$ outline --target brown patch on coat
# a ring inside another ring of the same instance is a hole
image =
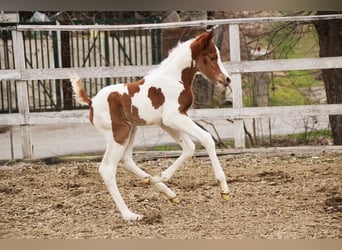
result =
[[[137,107],[133,105],[131,107],[131,112],[130,114],[132,123],[135,125],[145,125],[146,123],[146,121],[145,120],[140,118],[139,115],[139,111]]]
[[[190,47],[192,54],[192,59],[194,60],[200,55],[203,50],[209,46],[212,42],[212,41],[214,34],[214,29],[212,29],[209,33],[205,32],[201,34],[191,43]]]
[[[155,109],[158,109],[165,101],[165,97],[160,88],[157,89],[156,87],[150,87],[148,91],[148,96],[151,101],[152,105]]]
[[[128,94],[126,93],[121,95],[117,92],[112,92],[108,97],[109,108],[112,125],[113,137],[115,141],[120,144],[124,144],[129,137],[133,126],[141,125],[145,125],[146,121],[140,118],[138,108],[131,103],[131,98],[134,94],[138,92],[139,88],[135,88],[140,84],[135,85],[134,83],[134,88],[131,88]]]
[[[199,71],[208,79],[215,84],[220,83],[226,86],[229,84],[230,80],[224,73],[222,73],[220,68],[218,64],[218,56],[217,52],[216,47],[212,39],[214,32],[214,28],[208,33],[203,33],[196,38],[190,45],[192,59],[196,61],[196,66]]]
[[[112,92],[108,97],[109,108],[114,141],[122,145],[123,144],[124,144],[129,137],[131,132],[132,127],[125,113],[125,108],[122,100],[122,96],[118,93],[116,92]]]
[[[146,80],[142,79],[136,82],[127,83],[126,86],[127,86],[128,94],[124,94],[123,93],[122,98],[124,105],[124,111],[128,118],[132,123],[134,125],[145,125],[146,121],[145,120],[140,118],[139,116],[139,112],[138,108],[131,103],[131,99],[134,95],[140,91],[140,85],[143,85],[145,81]]]
[[[179,108],[178,107],[179,112],[183,114],[187,114],[187,110],[192,106],[193,102],[192,83],[195,72],[196,74],[197,69],[194,67],[189,67],[184,69],[183,68],[181,79],[182,77],[182,81],[179,82],[184,85],[184,89],[180,94],[178,98]]]
[[[127,120],[133,125],[145,125],[146,123],[146,121],[145,120],[140,118],[139,115],[139,111],[137,107],[133,105],[132,104],[131,100],[131,96],[127,94],[122,94],[124,95],[120,95],[122,104],[122,112]]]
[[[126,83],[125,86],[127,87],[129,96],[132,97],[133,97],[135,93],[139,92],[140,88],[140,85],[144,84],[145,80],[143,79],[140,80],[136,82]]]

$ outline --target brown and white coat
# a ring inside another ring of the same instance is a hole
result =
[[[138,220],[143,216],[131,212],[125,203],[116,185],[116,170],[119,163],[147,183],[152,183],[156,190],[164,193],[174,202],[178,201],[176,194],[162,182],[168,181],[185,160],[193,155],[195,147],[190,137],[198,141],[207,149],[214,171],[216,179],[220,182],[224,199],[228,197],[228,188],[225,176],[216,155],[214,142],[210,134],[201,129],[186,115],[193,102],[193,94],[191,88],[194,75],[198,71],[212,82],[224,86],[229,84],[230,78],[222,64],[219,51],[213,41],[214,29],[209,32],[204,32],[197,37],[180,44],[170,52],[169,56],[161,63],[157,69],[151,71],[142,79],[136,82],[108,86],[102,89],[92,99],[88,98],[79,79],[75,77],[71,79],[77,102],[90,106],[89,120],[101,134],[106,138],[107,146],[99,171],[120,212],[125,220]],[[152,124],[158,125],[167,132],[181,145],[183,152],[175,162],[158,176],[151,176],[139,168],[132,159],[133,144],[137,126],[149,125]]]

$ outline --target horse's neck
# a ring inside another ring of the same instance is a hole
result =
[[[183,85],[191,86],[194,76],[197,71],[197,69],[193,63],[191,66],[183,69],[181,75],[181,83],[185,84]]]
[[[169,57],[162,62],[157,70],[160,73],[188,85],[191,85],[192,80],[197,70],[196,68],[195,61],[191,57],[191,51],[189,45],[190,45],[189,41],[179,45],[170,53]]]

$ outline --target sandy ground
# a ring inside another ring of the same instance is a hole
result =
[[[56,162],[52,160],[37,162],[2,162],[0,169],[0,239],[40,238],[49,239],[91,238],[178,239],[231,239],[262,238],[273,239],[288,238],[292,239],[305,238],[342,238],[342,207],[341,182],[342,152],[328,152],[317,154],[294,154],[227,154],[219,157],[227,176],[231,191],[231,200],[227,203],[220,198],[220,189],[215,180],[207,157],[195,157],[187,162],[167,184],[180,196],[181,204],[171,204],[164,195],[160,195],[149,186],[142,185],[139,180],[120,168],[118,174],[118,184],[125,200],[132,210],[145,216],[142,221],[124,223],[98,173],[98,161],[85,160]],[[170,157],[159,157],[155,159],[145,156],[139,158],[138,163],[144,170],[156,175],[175,160]]]

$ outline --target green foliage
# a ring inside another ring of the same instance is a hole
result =
[[[290,138],[304,140],[308,140],[308,138],[313,139],[319,138],[322,137],[332,137],[332,133],[331,130],[325,129],[323,130],[314,130],[301,133],[289,135],[287,136]]]
[[[311,100],[303,94],[303,89],[308,88],[322,84],[321,82],[315,79],[313,73],[309,71],[290,71],[283,75],[278,75],[274,76],[270,91],[271,95],[270,96],[270,106],[293,105],[297,105],[314,104],[315,102]]]
[[[283,141],[293,141],[294,145],[304,144],[305,145],[320,145],[325,144],[327,139],[331,139],[332,138],[332,134],[331,130],[326,129],[322,130],[318,130],[312,129],[314,130],[309,130],[301,133],[293,134],[288,135],[283,137]],[[279,140],[280,137],[276,138]]]
[[[275,58],[289,59],[294,58],[313,57],[317,57],[319,52],[318,38],[317,33],[312,25],[300,25],[297,23],[293,23],[279,24],[274,24],[272,35],[264,39],[268,45],[274,49],[275,54]]]
[[[152,151],[168,151],[181,150],[181,149],[179,145],[163,145],[159,146],[154,146],[152,149]]]
[[[275,59],[281,59],[306,58],[317,57],[319,49],[317,33],[314,29],[312,25],[299,25],[296,23],[276,23],[272,29],[271,35],[265,38],[260,41],[261,44],[268,44],[267,47],[274,49]],[[316,79],[316,75],[320,73],[320,71],[308,70],[292,70],[294,71],[282,72],[274,72],[271,78],[269,94],[270,92],[270,106],[297,105],[314,104],[316,103],[304,95],[304,90],[314,86],[322,86],[322,81]],[[244,106],[248,107],[253,105],[250,83],[245,81],[243,84],[244,96]]]
[[[270,99],[270,106],[279,106],[298,105],[304,105],[304,99],[302,95],[295,89],[291,88],[287,86],[282,86],[278,83],[278,87],[274,90]]]

